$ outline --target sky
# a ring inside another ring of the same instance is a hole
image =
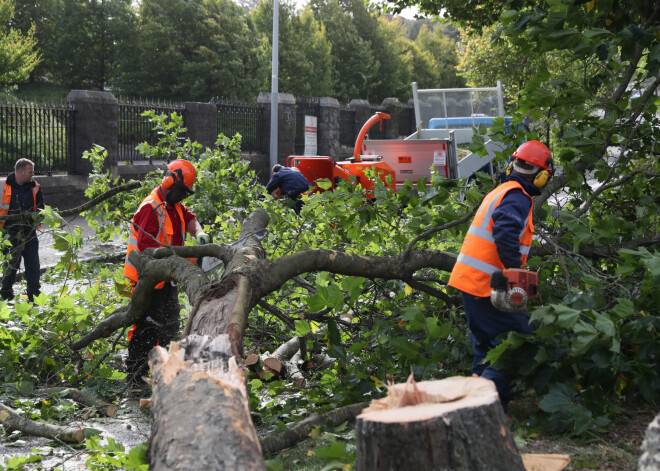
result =
[[[408,19],[414,19],[414,14],[418,11],[417,8],[408,8],[401,12],[400,16],[401,16]],[[301,9],[309,3],[309,0],[293,0],[293,2],[297,7],[297,8]]]

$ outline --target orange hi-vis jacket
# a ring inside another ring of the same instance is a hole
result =
[[[164,202],[159,198],[157,193],[158,187],[156,187],[142,202],[135,214],[137,215],[144,206],[149,204],[157,215],[159,220],[159,230],[156,239],[164,246],[172,246],[174,232],[172,222],[167,213]],[[138,282],[138,275],[137,270],[129,261],[129,254],[134,250],[138,250],[138,241],[139,229],[132,222],[130,225],[131,232],[128,244],[123,275],[128,278],[135,284]],[[180,204],[176,203],[174,206],[178,214],[181,225],[182,240],[185,240],[185,229],[183,213]],[[154,288],[159,289],[164,287],[165,282],[160,282]]]
[[[475,216],[467,233],[449,280],[448,285],[477,297],[490,297],[490,278],[493,271],[505,269],[499,258],[492,230],[494,222],[492,218],[494,211],[508,192],[513,189],[520,188],[531,200],[532,198],[517,181],[509,181],[500,185],[486,195]],[[522,267],[526,262],[532,242],[534,229],[532,219],[533,201],[522,231],[519,236]]]
[[[2,195],[0,205],[0,216],[4,216],[8,214],[10,207],[11,201],[12,189],[11,185],[6,185],[6,178],[0,179],[0,195]],[[37,193],[39,192],[40,188],[39,184],[35,182],[35,186],[32,188],[34,204],[32,210],[33,212],[37,211]],[[0,221],[0,227],[4,227],[5,221]]]

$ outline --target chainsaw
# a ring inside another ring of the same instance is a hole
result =
[[[491,289],[490,300],[494,307],[502,311],[513,312],[527,312],[527,301],[534,298],[538,295],[538,280],[536,272],[523,269],[505,269],[496,271],[492,273],[490,283]]]

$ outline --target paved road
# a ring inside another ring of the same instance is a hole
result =
[[[103,255],[110,255],[119,254],[126,250],[126,243],[119,236],[113,241],[101,243],[94,239],[95,231],[89,227],[84,217],[76,217],[67,221],[67,223],[62,229],[71,233],[78,227],[82,228],[83,234],[83,245],[79,252],[79,256],[82,260]],[[62,253],[52,247],[54,242],[52,232],[48,227],[44,227],[44,230],[39,234],[40,250],[40,259],[42,267],[52,267],[60,260]]]

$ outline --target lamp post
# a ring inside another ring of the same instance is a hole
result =
[[[273,23],[272,46],[272,65],[271,88],[271,117],[270,121],[271,125],[270,134],[270,169],[278,162],[278,71],[279,15],[279,0],[273,0]]]

